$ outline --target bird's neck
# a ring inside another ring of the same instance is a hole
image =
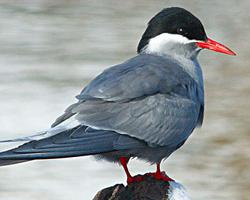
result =
[[[195,45],[195,40],[190,40],[183,36],[176,34],[172,34],[164,33],[152,38],[151,38],[145,46],[145,47],[141,49],[142,52],[151,54],[155,54],[163,56],[170,56],[176,58],[181,58],[192,59],[190,60],[196,59],[197,56],[199,52],[199,48]]]
[[[149,40],[147,45],[141,50],[141,53],[151,54],[161,56],[174,61],[180,66],[199,84],[203,85],[202,72],[199,64],[197,58],[199,51],[199,50],[196,46],[194,41],[191,41],[184,37],[180,35],[171,34],[165,33],[162,34],[157,36]]]

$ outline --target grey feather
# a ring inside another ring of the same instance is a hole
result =
[[[170,145],[177,145],[188,137],[196,125],[197,123],[199,112],[199,105],[197,105],[192,101],[188,99],[177,97],[166,97],[166,95],[160,94],[147,97],[140,100],[136,100],[125,103],[109,102],[91,102],[87,101],[77,107],[79,111],[76,118],[83,123],[91,127],[97,127],[101,129],[115,131],[121,134],[129,135],[145,141],[152,145],[159,145],[163,146]]]
[[[100,155],[112,160],[117,160],[119,156],[136,157],[142,158],[152,162],[158,162],[162,159],[167,157],[184,143],[196,126],[201,125],[203,117],[204,103],[203,84],[200,85],[177,61],[160,56],[141,54],[119,65],[114,66],[106,70],[98,76],[77,96],[78,102],[68,107],[63,115],[56,120],[52,127],[60,127],[61,123],[70,119],[75,119],[81,124],[73,128],[60,130],[54,134],[46,134],[47,138],[31,141],[11,150],[0,153],[0,165],[12,164],[37,159],[57,158],[88,155]]]
[[[72,113],[71,111],[73,107],[74,109],[75,105],[78,105],[78,103],[74,103],[76,104],[73,104],[66,109],[64,113],[64,114],[57,118],[55,122],[51,125],[52,128],[56,126],[62,122],[73,116],[75,113]]]
[[[80,126],[73,129],[65,131],[61,133],[51,137],[40,140],[35,140],[24,144],[16,148],[0,153],[0,166],[18,163],[27,161],[35,159],[40,159],[57,158],[77,156],[90,155],[107,152],[130,149],[146,147],[146,143],[139,140],[131,137],[118,134],[114,132],[108,131],[97,130],[89,128],[85,126]]]
[[[81,123],[91,127],[118,132],[118,133],[132,136],[144,141],[151,145],[159,145],[163,146],[170,145],[176,146],[180,143],[186,140],[196,126],[202,122],[203,114],[203,88],[176,62],[161,56],[140,54],[124,63],[117,65],[106,70],[98,76],[76,97],[80,100],[66,111],[75,114],[75,118]]]
[[[32,161],[28,159],[29,160],[17,160],[19,159],[11,160],[7,160],[9,159],[5,160],[6,159],[3,160],[0,159],[0,166],[4,166],[16,164],[25,162]]]
[[[141,97],[151,95],[158,93],[169,93],[177,87],[175,86],[188,84],[194,80],[179,66],[174,62],[161,56],[141,54],[119,65],[117,65],[106,70],[101,74],[94,79],[77,97],[80,101],[87,100],[92,100],[93,98],[102,99],[106,101],[124,101]]]

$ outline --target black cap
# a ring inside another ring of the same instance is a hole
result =
[[[137,52],[140,52],[148,43],[150,39],[154,37],[163,33],[179,34],[184,36],[189,39],[193,39],[198,40],[205,41],[207,38],[204,28],[200,20],[188,11],[182,8],[176,7],[172,7],[170,8],[166,8],[157,14],[149,21],[148,26],[141,39],[138,45]]]

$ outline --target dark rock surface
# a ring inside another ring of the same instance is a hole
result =
[[[154,178],[150,177],[146,177],[143,181],[139,182],[132,183],[126,186],[122,184],[117,184],[113,186],[103,189],[97,193],[93,200],[168,200],[168,195],[169,183],[167,182],[156,180]]]

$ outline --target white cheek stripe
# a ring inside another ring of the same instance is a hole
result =
[[[184,36],[177,34],[176,34],[163,33],[151,39],[150,42],[153,43],[163,42],[166,43],[171,42],[178,43],[182,43],[184,44],[189,43],[190,40]]]
[[[150,39],[148,44],[145,48],[145,52],[147,53],[154,52],[159,52],[166,48],[166,47],[179,45],[183,45],[196,42],[198,40],[190,40],[184,36],[177,34],[176,34],[163,33],[159,35],[151,39]]]

